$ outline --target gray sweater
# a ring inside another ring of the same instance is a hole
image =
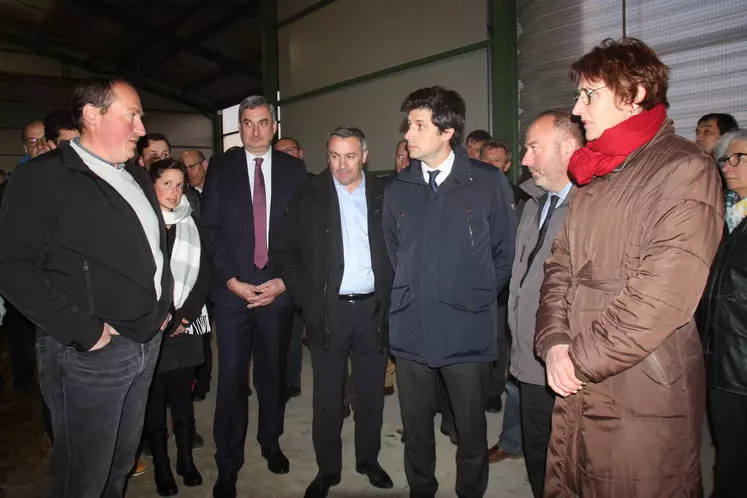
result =
[[[573,190],[569,192],[564,201],[558,206],[549,222],[548,230],[543,244],[532,263],[531,267],[527,269],[528,259],[538,240],[540,214],[548,195],[530,179],[520,186],[532,197],[525,204],[517,232],[515,256],[509,290],[508,315],[508,323],[512,338],[510,362],[510,373],[521,382],[539,385],[546,385],[546,376],[544,364],[534,355],[534,343],[536,316],[540,300],[540,291],[544,276],[544,263],[551,255],[553,240],[563,228]]]

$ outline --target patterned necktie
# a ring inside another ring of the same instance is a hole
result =
[[[436,182],[436,177],[440,174],[440,170],[431,170],[433,171],[428,171],[429,177],[429,185],[433,193],[435,193],[438,189],[438,185]]]
[[[267,232],[267,216],[266,194],[264,176],[261,167],[263,162],[263,158],[255,158],[254,181],[254,188],[252,197],[253,203],[254,231],[255,246],[254,247],[254,264],[259,268],[264,268],[268,261]]]

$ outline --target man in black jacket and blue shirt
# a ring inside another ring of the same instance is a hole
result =
[[[458,438],[456,494],[461,498],[481,498],[486,491],[488,476],[488,455],[485,411],[492,365],[497,356],[497,296],[509,280],[513,258],[516,221],[506,177],[494,167],[469,158],[465,149],[455,147],[463,131],[466,109],[464,101],[458,93],[438,87],[416,90],[406,98],[401,107],[408,115],[407,140],[411,163],[387,189],[384,201],[384,233],[389,254],[395,269],[390,316],[390,348],[397,361],[400,403],[405,431],[405,468],[412,498],[433,498],[439,486],[435,478],[435,446],[433,420],[437,407],[438,377],[442,378],[452,404]]]
[[[313,440],[319,473],[306,491],[305,498],[326,498],[330,487],[340,484],[344,387],[349,355],[352,363],[352,378],[356,387],[355,429],[356,471],[366,475],[373,487],[392,488],[392,481],[378,463],[383,415],[384,397],[383,386],[388,355],[387,320],[393,273],[386,249],[382,228],[382,209],[385,181],[362,171],[368,154],[366,139],[362,131],[354,126],[341,126],[330,132],[327,143],[329,169],[312,179],[298,191],[287,208],[272,254],[280,275],[296,302],[303,308],[312,358],[314,377],[313,422]]]
[[[115,78],[94,78],[81,83],[73,93],[73,114],[82,132],[81,137],[25,164],[15,175],[0,213],[0,242],[0,290],[38,327],[37,356],[42,393],[51,412],[55,440],[51,461],[50,498],[77,498],[122,497],[127,474],[133,467],[143,425],[145,405],[173,296],[173,285],[165,247],[165,227],[148,172],[132,162],[138,137],[145,134],[139,97],[130,85]]]

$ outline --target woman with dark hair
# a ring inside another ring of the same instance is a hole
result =
[[[546,363],[548,385],[556,394],[548,456],[545,497],[665,498],[703,496],[699,453],[705,404],[705,374],[702,349],[693,316],[702,294],[724,224],[720,179],[711,158],[694,144],[674,134],[673,122],[667,117],[668,69],[650,48],[639,40],[627,38],[620,41],[607,40],[573,64],[570,73],[577,86],[577,101],[573,111],[583,121],[588,144],[573,154],[568,172],[576,184],[564,228],[553,244],[553,255],[546,263],[535,337],[536,352]]]
[[[747,297],[747,236],[747,145],[747,129],[725,133],[716,145],[714,152],[726,182],[726,223],[724,227],[724,236],[711,269],[708,283],[699,312],[708,376],[708,403],[710,423],[716,448],[713,498],[737,498],[745,496],[747,485],[745,466],[747,459]]]
[[[153,455],[154,475],[159,496],[171,496],[177,494],[178,490],[170,465],[167,448],[166,406],[170,407],[177,447],[177,473],[183,477],[184,485],[190,487],[202,484],[202,478],[193,461],[194,411],[191,389],[195,368],[204,362],[202,335],[210,330],[205,304],[209,290],[209,267],[201,247],[199,232],[191,215],[191,206],[183,194],[187,171],[181,162],[168,158],[150,163],[150,174],[167,229],[167,245],[174,282],[174,318],[165,332],[158,365],[148,400],[144,429],[145,438]]]

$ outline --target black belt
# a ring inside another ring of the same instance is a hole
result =
[[[370,298],[374,296],[373,292],[369,293],[363,294],[344,294],[339,295],[339,300],[346,301],[359,301],[364,300]]]

